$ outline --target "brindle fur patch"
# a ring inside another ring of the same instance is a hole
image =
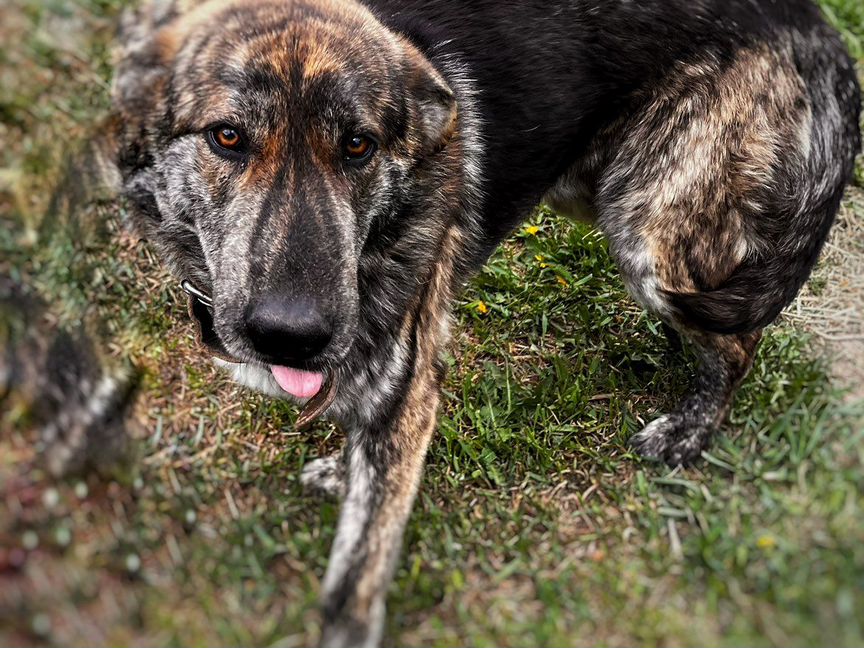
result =
[[[636,219],[636,229],[654,260],[660,288],[674,293],[716,289],[751,254],[756,254],[767,244],[751,221],[763,211],[762,197],[767,187],[774,185],[779,167],[797,167],[803,175],[808,151],[811,114],[809,100],[788,49],[779,51],[762,48],[756,51],[742,51],[731,65],[723,69],[710,62],[686,65],[673,77],[668,87],[650,99],[634,128],[624,127],[628,135],[617,156],[642,170],[606,209],[627,214],[608,217]],[[646,198],[637,205],[635,194],[643,192]],[[616,183],[623,182],[623,176],[615,176]]]

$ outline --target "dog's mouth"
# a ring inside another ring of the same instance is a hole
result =
[[[269,365],[270,370],[279,388],[289,395],[302,400],[308,400],[296,422],[296,428],[303,429],[322,414],[332,404],[336,394],[336,376],[334,371],[326,375],[320,372],[311,372],[283,366]],[[212,354],[227,362],[237,364],[242,362],[230,354],[216,332],[213,314],[213,301],[210,296],[197,288],[187,280],[183,280],[181,287],[188,296],[190,317],[197,323],[199,341]]]
[[[212,354],[228,362],[236,363],[240,362],[230,354],[216,333],[213,315],[213,302],[210,296],[196,288],[191,282],[185,280],[181,283],[181,287],[188,297],[188,310],[191,318],[197,323],[198,337],[199,343],[206,347]]]

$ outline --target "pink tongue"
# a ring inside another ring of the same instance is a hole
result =
[[[308,372],[287,367],[279,366],[272,366],[271,371],[276,381],[282,390],[295,397],[300,398],[310,398],[316,395],[320,391],[323,381],[323,375],[319,373]]]

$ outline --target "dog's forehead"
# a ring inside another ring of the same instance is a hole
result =
[[[347,3],[312,0],[305,2],[252,2],[233,3],[219,2],[207,3],[180,21],[179,32],[166,40],[182,40],[174,58],[175,70],[186,78],[205,84],[220,85],[243,92],[277,91],[295,93],[311,89],[332,88],[348,88],[363,92],[369,84],[382,87],[392,60],[394,39],[368,13]]]

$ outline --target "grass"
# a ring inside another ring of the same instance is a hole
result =
[[[864,639],[864,404],[846,401],[831,381],[828,361],[803,330],[786,324],[771,328],[722,439],[696,468],[671,471],[633,456],[624,442],[648,420],[671,406],[691,377],[687,365],[672,357],[656,322],[627,298],[600,236],[539,209],[489,262],[461,299],[442,416],[390,599],[388,636],[401,645],[862,645]],[[27,560],[14,569],[0,559],[0,644],[309,645],[317,636],[315,600],[339,508],[302,494],[297,477],[305,462],[338,448],[340,433],[324,423],[303,434],[292,431],[293,408],[234,388],[196,348],[175,283],[160,270],[148,247],[118,230],[123,208],[107,201],[72,215],[79,236],[72,238],[61,212],[48,212],[47,193],[68,141],[79,139],[106,104],[107,46],[117,5],[99,1],[39,3],[19,0],[0,9],[4,47],[0,205],[11,226],[0,232],[1,271],[21,274],[38,284],[69,320],[100,316],[115,352],[132,358],[146,373],[138,410],[137,458],[131,470],[54,482],[41,473],[30,436],[12,429],[0,435],[0,550],[21,549]],[[858,2],[826,0],[825,7],[863,63],[864,15]],[[864,201],[853,187],[846,209],[864,218]]]
[[[857,0],[820,0],[820,4],[824,13],[831,24],[835,26],[841,33],[852,55],[860,61],[864,58],[864,10],[864,6]]]

